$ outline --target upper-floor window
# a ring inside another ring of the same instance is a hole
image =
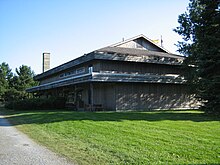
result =
[[[80,68],[76,70],[76,74],[83,73],[85,72],[85,68],[83,67],[81,68]]]
[[[80,74],[85,72],[85,68],[83,66],[82,68],[78,68],[78,69],[67,72],[60,74],[59,78],[60,77],[65,77],[71,75]]]

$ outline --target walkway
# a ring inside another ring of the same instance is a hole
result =
[[[71,165],[70,161],[69,163],[65,158],[62,158],[44,147],[37,144],[30,139],[25,135],[12,126],[10,124],[4,117],[0,115],[0,165]]]

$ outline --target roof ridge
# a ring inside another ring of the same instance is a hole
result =
[[[152,42],[154,41],[152,40],[144,35],[145,34],[140,34],[138,35],[133,37],[125,40],[123,41],[118,42],[114,44],[107,46],[108,47],[115,47],[122,44],[126,43],[139,38],[142,37],[149,42],[160,49],[162,49],[164,52],[169,53],[171,52],[161,46],[156,44],[157,43]]]

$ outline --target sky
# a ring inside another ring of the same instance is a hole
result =
[[[151,39],[159,39],[162,34],[164,48],[175,54],[177,49],[175,45],[182,38],[172,30],[179,25],[177,20],[179,15],[185,12],[189,2],[188,0],[0,0],[0,63],[5,62],[9,64],[13,71],[22,65],[30,66],[36,75],[42,73],[42,53],[47,52],[51,53],[51,68],[52,68],[76,58],[82,55],[103,47],[122,41],[122,38],[127,39],[142,34]]]

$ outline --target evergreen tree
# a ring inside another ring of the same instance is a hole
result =
[[[31,69],[31,68],[25,65],[23,65],[18,68],[16,68],[16,74],[18,75],[15,75],[10,83],[11,88],[16,90],[18,95],[17,96],[18,99],[24,99],[28,97],[28,92],[27,94],[26,89],[31,87],[37,85],[37,81],[36,83],[33,79],[34,75],[34,73]]]
[[[26,91],[26,89],[36,85],[38,84],[37,82],[33,80],[34,74],[30,67],[23,65],[18,68],[16,68],[16,74],[13,74],[7,63],[3,62],[4,63],[0,64],[0,101],[2,102],[7,101],[11,101],[15,100],[28,98],[28,94]]]
[[[4,62],[1,64],[0,65],[0,101],[4,101],[4,96],[9,87],[9,82],[12,78],[13,77],[13,73],[12,73],[10,68],[8,64]]]
[[[180,15],[178,19],[180,26],[173,30],[183,37],[183,41],[178,43],[179,52],[184,54],[189,57],[184,61],[184,65],[186,70],[185,76],[197,97],[203,104],[202,108],[208,112],[216,113],[220,113],[220,25],[220,0],[190,0],[190,2],[186,12]]]

